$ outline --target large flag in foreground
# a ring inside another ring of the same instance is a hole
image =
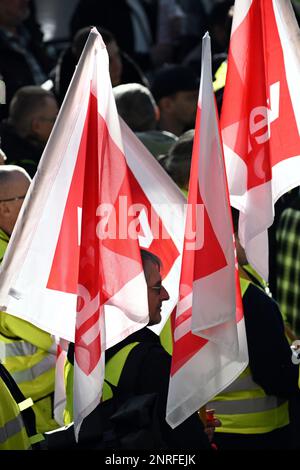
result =
[[[0,270],[0,309],[22,318],[59,337],[74,341],[75,336],[76,294],[81,231],[84,163],[78,157],[81,137],[83,132],[88,100],[87,85],[91,78],[90,73],[94,42],[89,40],[78,66],[34,179],[23,205]],[[118,211],[123,214],[127,207],[136,218],[132,230],[137,227],[140,246],[150,250],[162,258],[164,284],[169,291],[170,299],[162,313],[164,321],[177,303],[184,227],[184,207],[185,199],[178,188],[153,157],[125,124],[121,122],[122,141],[128,166],[127,173],[129,180],[133,205],[129,209],[124,198],[119,198]],[[107,300],[105,306],[106,346],[110,347],[134,331],[135,323]],[[97,213],[96,218],[104,228],[108,214]],[[110,116],[111,132],[120,125]],[[119,169],[110,180],[111,185],[119,174]],[[89,184],[86,189],[92,190]],[[135,297],[132,301],[136,305]]]
[[[280,196],[300,183],[300,141],[299,137],[300,121],[300,47],[300,32],[289,0],[236,0],[235,4],[228,62],[228,69],[221,116],[221,126],[231,202],[240,212],[239,236],[250,263],[264,278],[268,279],[268,247],[267,228],[272,224],[274,216],[274,204]]]
[[[74,341],[76,331],[75,364],[75,381],[80,380],[81,386],[76,388],[74,402],[77,409],[77,429],[82,418],[100,401],[103,368],[103,351],[145,325],[148,321],[147,292],[139,254],[139,245],[149,249],[161,257],[164,267],[164,282],[171,294],[168,310],[163,311],[165,320],[177,301],[183,231],[184,199],[176,186],[123,122],[121,133],[108,74],[108,59],[105,47],[98,33],[93,29],[86,45],[54,128],[16,224],[0,273],[0,301],[1,309],[29,321],[59,337]],[[124,148],[126,154],[127,166],[124,159]],[[58,395],[58,404],[63,400]]]
[[[180,282],[180,298],[177,308],[174,332],[174,343],[167,409],[167,421],[173,427],[177,426],[228,385],[239,375],[246,366],[248,361],[244,322],[239,288],[236,293],[237,282],[233,234],[225,170],[212,85],[210,39],[207,33],[202,41],[202,66],[199,99],[192,159],[182,267]]]

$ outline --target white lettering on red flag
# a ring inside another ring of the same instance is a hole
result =
[[[175,318],[172,365],[167,406],[167,421],[172,427],[176,427],[233,381],[247,365],[247,349],[243,315],[241,309],[240,292],[236,290],[237,280],[233,234],[225,170],[212,85],[210,41],[208,34],[202,40],[202,67],[198,109],[195,130],[189,189],[186,231],[190,220],[197,227],[197,214],[196,207],[200,204],[204,206],[204,217],[201,221],[204,226],[204,245],[197,243],[197,232],[193,243],[185,236],[180,284],[180,297]]]
[[[236,0],[228,61],[228,68],[221,115],[221,125],[231,202],[240,212],[240,220],[239,233],[241,242],[245,249],[249,261],[264,278],[268,279],[268,249],[267,228],[272,224],[274,216],[274,204],[280,196],[300,183],[300,141],[299,137],[300,123],[299,101],[300,97],[299,83],[300,77],[299,29],[289,0]]]

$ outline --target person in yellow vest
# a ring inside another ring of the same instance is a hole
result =
[[[31,449],[31,444],[18,405],[15,401],[4,381],[0,377],[0,450],[27,450]]]
[[[139,343],[148,343],[149,351],[143,355],[141,366],[133,387],[137,395],[157,393],[158,397],[158,417],[162,436],[168,448],[177,449],[188,449],[207,450],[211,448],[208,438],[204,430],[204,425],[196,412],[173,430],[165,421],[169,379],[171,364],[171,357],[160,343],[159,337],[146,326],[106,351],[105,380],[116,387],[121,387],[122,391],[126,392],[126,384],[130,379],[132,367],[136,367],[136,362],[131,361],[139,358],[142,353],[138,347]],[[161,320],[161,307],[163,302],[168,300],[169,296],[162,284],[160,271],[161,263],[158,257],[145,250],[140,251],[148,289],[149,321],[148,326],[158,324]],[[72,386],[74,346],[71,342],[68,353],[69,364],[66,384],[68,416],[72,421]],[[109,385],[105,383],[103,390],[102,401],[108,400],[113,394]]]
[[[36,431],[36,424],[35,415],[32,409],[33,402],[31,398],[26,399],[17,385],[5,367],[0,362],[0,450],[29,450],[46,448],[45,443],[44,436]]]
[[[54,342],[50,335],[30,323],[4,312],[0,312],[0,358],[3,363],[18,385],[26,398],[31,397],[34,402],[33,409],[35,413],[38,431],[42,433],[56,428],[58,425],[53,418],[53,401],[56,353]],[[2,165],[0,169],[0,263],[1,263],[22,204],[31,181],[30,177],[23,168],[12,165]]]
[[[291,397],[299,395],[298,380],[298,367],[291,362],[291,350],[285,335],[283,321],[277,304],[259,287],[251,280],[243,266],[248,263],[243,249],[240,244],[237,233],[238,227],[238,212],[234,209],[233,214],[239,269],[249,356],[249,365],[239,377],[208,404],[215,412],[222,424],[215,432],[215,441],[219,449],[290,449],[292,440],[289,418],[288,401]]]

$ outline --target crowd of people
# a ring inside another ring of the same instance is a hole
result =
[[[221,108],[234,0],[207,2],[191,0],[79,0],[71,18],[69,39],[62,50],[54,50],[45,44],[36,18],[34,1],[26,0],[0,0],[0,78],[5,83],[6,103],[0,106],[0,264],[3,257],[31,180],[34,176],[92,25],[97,27],[106,46],[109,58],[109,71],[118,113],[187,197],[198,98],[201,55],[201,39],[206,30],[210,31],[212,46],[212,63],[217,105]],[[163,435],[168,448],[210,450],[212,439],[219,449],[300,449],[300,397],[298,384],[299,366],[292,363],[290,344],[300,336],[300,251],[297,234],[300,221],[300,196],[297,188],[277,202],[275,222],[270,231],[271,260],[271,282],[269,288],[248,263],[237,234],[238,213],[233,209],[233,215],[249,354],[249,366],[234,382],[207,405],[215,410],[216,419],[210,424],[197,412],[173,431],[165,421],[166,404],[171,358],[156,335],[146,328],[130,336],[110,351],[108,361],[132,343],[151,343],[136,385],[137,393],[158,393],[159,418]],[[52,336],[29,323],[0,311],[0,449],[17,450],[21,449],[46,448],[51,439],[44,439],[45,433],[60,428],[53,415],[53,399],[55,384],[56,345]],[[141,255],[147,284],[150,324],[159,323],[161,303],[169,300],[168,293],[162,284],[160,259],[143,249]],[[121,376],[125,382],[128,371],[125,366]],[[72,364],[71,349],[67,357]]]

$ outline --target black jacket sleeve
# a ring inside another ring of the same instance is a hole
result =
[[[165,421],[170,370],[171,366],[171,357],[159,344],[157,347],[153,347],[149,355],[145,360],[139,377],[138,386],[141,393],[148,393],[157,392],[159,397],[159,412],[163,437],[170,447],[174,449],[210,449],[210,445],[207,437],[204,431],[203,425],[196,412],[192,415],[180,425],[173,429]]]

